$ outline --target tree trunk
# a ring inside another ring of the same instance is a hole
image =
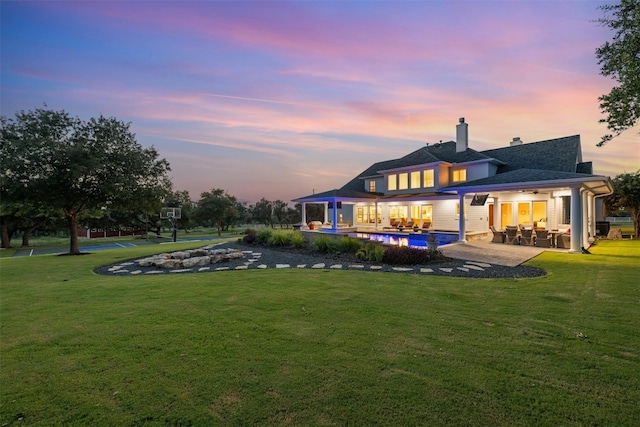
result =
[[[11,239],[9,234],[8,225],[7,221],[5,220],[0,219],[1,235],[1,247],[6,249],[7,248],[11,248]]]
[[[23,230],[22,243],[22,247],[28,247],[29,245],[29,241],[30,237],[34,230],[35,230],[40,226],[33,226]]]
[[[78,224],[78,214],[75,212],[66,212],[69,221],[70,243],[70,250],[69,254],[74,255],[80,255],[79,245],[78,238],[78,232],[77,228]]]
[[[634,230],[634,239],[636,239],[640,238],[640,208],[632,208],[631,210],[631,214],[633,222]]]

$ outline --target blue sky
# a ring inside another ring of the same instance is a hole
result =
[[[467,118],[471,148],[481,150],[502,147],[517,135],[527,142],[581,134],[584,160],[593,160],[595,172],[612,176],[640,168],[637,127],[599,149],[595,145],[607,127],[597,122],[602,117],[596,100],[616,83],[600,75],[594,50],[613,35],[594,21],[603,15],[597,1],[343,1],[253,2],[183,1],[19,2],[1,1],[1,114],[7,116],[44,105],[86,118],[102,114],[130,122],[140,144],[156,147],[171,164],[174,186],[198,199],[201,192],[220,187],[242,200],[254,202],[262,197],[286,200],[339,187],[374,162],[405,155],[427,143],[453,140],[459,116]]]

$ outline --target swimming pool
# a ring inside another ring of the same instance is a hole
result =
[[[435,235],[438,246],[442,246],[448,244],[458,241],[459,233],[455,232],[441,231],[435,231],[426,233],[380,232],[370,231],[372,232],[362,232],[350,233],[348,236],[376,241],[391,245],[408,246],[422,248],[427,248],[427,237]]]

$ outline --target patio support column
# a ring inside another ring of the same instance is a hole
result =
[[[337,202],[336,199],[333,199],[333,203],[332,222],[332,227],[335,233],[336,229],[337,231],[338,217],[337,210],[338,210],[337,206]]]
[[[304,202],[302,202],[301,207],[301,225],[305,225],[307,224],[306,217],[306,203]]]
[[[459,237],[458,241],[466,243],[466,234],[465,213],[465,207],[464,203],[465,193],[459,193]]]
[[[588,190],[583,190],[582,195],[583,216],[582,217],[582,247],[587,248],[589,245],[588,239],[589,235],[589,203],[588,194],[589,194]]]
[[[323,203],[324,209],[324,215],[323,224],[324,224],[328,222],[328,202],[324,202],[326,203]]]
[[[571,230],[570,247],[570,253],[581,253],[582,231],[582,201],[580,187],[573,187],[571,190],[571,200],[570,223]]]
[[[499,205],[499,197],[495,196],[494,195],[493,212],[493,226],[497,229],[502,229],[502,228]]]
[[[589,192],[588,195],[589,222],[589,236],[595,240],[596,233],[596,229],[595,206],[595,197],[593,193]]]
[[[378,214],[379,216],[378,209],[378,201],[376,198],[375,203],[375,228],[377,231],[378,227]]]

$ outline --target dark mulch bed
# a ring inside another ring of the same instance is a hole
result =
[[[265,265],[269,268],[275,268],[277,264],[288,264],[293,268],[304,264],[308,270],[312,265],[324,263],[325,269],[329,269],[331,265],[342,264],[342,270],[377,271],[410,274],[451,276],[456,277],[492,278],[523,278],[544,276],[546,272],[540,269],[525,266],[509,267],[492,264],[482,270],[470,269],[463,266],[472,264],[466,260],[446,259],[441,262],[434,262],[424,265],[391,265],[357,260],[356,255],[351,253],[331,254],[321,254],[305,248],[277,247],[267,247],[256,245],[250,245],[234,242],[227,242],[218,246],[222,248],[232,248],[261,254],[257,261],[249,265],[247,269],[256,269],[261,265]],[[162,271],[163,274],[205,273],[216,272],[216,268],[225,267],[231,270],[243,265],[247,262],[248,256],[243,259],[236,260],[221,264],[213,264],[209,270],[203,271],[194,268],[189,271],[173,272],[169,270]],[[109,270],[113,265],[102,266],[94,271],[98,274],[113,275],[130,275],[130,271],[137,271],[142,274],[161,270],[154,267],[143,268],[136,265],[124,267],[128,272],[115,273]],[[412,268],[414,272],[394,270],[394,268]],[[420,268],[430,268],[434,272],[426,273],[421,273]],[[381,266],[380,270],[370,270],[370,266]],[[350,267],[354,265],[364,265],[364,268]],[[468,271],[459,270],[458,267],[468,269]],[[441,269],[453,269],[449,272]],[[122,262],[114,265],[122,265]]]

